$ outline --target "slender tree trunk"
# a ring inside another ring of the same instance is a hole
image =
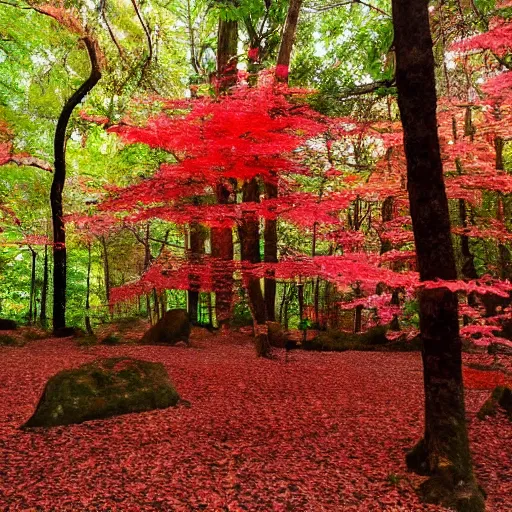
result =
[[[393,220],[393,215],[394,199],[392,196],[388,196],[382,203],[381,212],[382,222],[388,222]],[[387,239],[381,240],[381,244],[380,253],[381,255],[389,251],[393,248],[391,241]]]
[[[202,257],[205,251],[206,229],[198,222],[191,222],[189,230],[190,235],[189,240],[189,261],[193,264],[199,265],[201,263]],[[197,274],[189,274],[189,281],[188,300],[190,321],[193,325],[197,325],[199,321],[198,314],[198,310],[200,287],[200,276]]]
[[[444,185],[437,128],[434,66],[427,0],[392,0],[397,68],[398,101],[404,132],[404,141],[407,164],[408,189],[420,280],[448,279],[456,281],[457,275],[451,233],[447,198]],[[485,507],[483,496],[474,478],[467,434],[462,376],[461,343],[459,332],[457,295],[445,287],[420,291],[419,298],[425,397],[425,426],[424,437],[408,455],[407,461],[410,468],[432,476],[422,486],[424,499],[463,511],[484,511]]]
[[[277,81],[288,83],[289,70],[291,55],[295,39],[299,16],[299,15],[303,0],[290,0],[287,16],[282,37],[277,61],[276,74]]]
[[[264,236],[264,263],[277,263],[278,259],[277,254],[277,219],[265,219]],[[270,321],[275,321],[275,311],[276,289],[275,272],[270,271],[266,273],[270,276],[265,278],[264,283],[265,300],[267,319]],[[278,188],[277,183],[275,183],[269,181],[265,183],[265,190],[267,199],[278,198]]]
[[[512,268],[510,251],[505,244],[499,242],[498,247],[500,279],[509,279],[512,275]],[[500,171],[504,171],[504,161],[503,157],[504,141],[502,137],[496,137],[494,141],[495,149],[495,162],[496,170]],[[502,193],[498,191],[497,204],[497,220],[503,222],[505,217],[504,210],[505,207]]]
[[[90,319],[90,286],[91,266],[92,262],[91,251],[91,243],[88,243],[88,264],[87,268],[86,289],[86,299],[85,308],[86,312],[85,317],[85,322],[86,330],[89,335],[93,335],[93,332]]]
[[[41,298],[40,321],[42,328],[46,328],[47,324],[47,314],[46,310],[47,304],[48,278],[49,271],[48,266],[48,247],[49,246],[45,245],[44,255],[43,274],[43,280],[41,292]]]
[[[36,270],[36,264],[37,252],[29,245],[29,249],[31,252],[31,282],[30,293],[29,318],[29,325],[32,325],[36,320],[35,306]]]
[[[66,101],[57,123],[54,140],[54,176],[51,188],[50,199],[52,212],[53,232],[54,289],[53,306],[53,328],[55,332],[65,327],[66,297],[66,245],[65,226],[63,216],[62,195],[66,177],[66,164],[65,155],[66,151],[67,129],[71,115],[75,107],[82,101],[98,82],[101,77],[99,58],[99,50],[95,41],[88,36],[83,39],[86,46],[91,64],[91,72],[89,77],[75,93]]]
[[[302,283],[298,283],[297,286],[298,303],[299,307],[299,321],[301,325],[304,319],[304,284]]]
[[[103,268],[104,272],[105,292],[106,302],[109,308],[110,313],[112,318],[113,314],[113,310],[110,304],[110,268],[108,254],[108,248],[105,236],[101,236],[100,239],[102,247],[103,255]]]

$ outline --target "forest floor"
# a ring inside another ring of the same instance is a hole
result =
[[[371,353],[365,352],[319,353],[293,351],[286,362],[284,351],[276,350],[276,360],[256,359],[250,337],[240,334],[214,335],[202,330],[194,330],[191,347],[117,346],[80,347],[71,339],[29,341],[24,347],[0,347],[0,511],[10,511],[219,511],[310,512],[333,511],[440,511],[444,508],[422,505],[414,492],[423,479],[406,471],[403,454],[421,436],[423,420],[422,367],[419,353]],[[182,398],[192,404],[65,427],[25,432],[18,429],[33,412],[47,379],[57,371],[103,357],[123,355],[164,363]],[[466,393],[469,427],[477,477],[488,493],[488,511],[504,512],[512,509],[512,426],[503,414],[481,421],[475,415],[490,393],[484,389],[468,389]],[[465,362],[489,364],[493,359],[485,354],[465,355]],[[487,387],[481,378],[473,372],[473,387]]]

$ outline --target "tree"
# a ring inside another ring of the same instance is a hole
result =
[[[89,77],[73,95],[66,101],[58,120],[54,140],[54,147],[55,165],[54,178],[51,189],[50,199],[52,210],[53,232],[53,257],[54,267],[53,282],[54,290],[53,313],[53,328],[56,332],[66,327],[65,315],[66,307],[66,236],[63,215],[62,197],[66,176],[66,149],[67,129],[70,118],[74,110],[94,87],[99,81],[101,77],[101,55],[98,44],[92,35],[85,30],[82,35],[90,60],[91,70]]]
[[[434,64],[428,14],[428,2],[421,0],[392,0],[397,65],[396,70],[399,106],[404,132],[404,141],[407,164],[408,190],[420,280],[455,280],[457,275],[451,237],[448,204],[443,179],[443,174],[437,130]],[[461,344],[459,332],[457,295],[446,288],[422,290],[419,295],[425,395],[425,436],[407,457],[409,466],[432,476],[422,487],[425,498],[462,511],[483,511],[485,507],[482,493],[476,483],[473,473],[466,424],[462,375]]]

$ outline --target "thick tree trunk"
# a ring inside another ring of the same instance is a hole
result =
[[[70,118],[73,111],[100,80],[101,74],[99,60],[99,52],[96,42],[91,38],[87,36],[83,40],[87,49],[91,65],[91,72],[89,77],[75,93],[66,101],[57,123],[54,140],[54,177],[51,188],[50,199],[52,212],[53,232],[54,287],[53,308],[53,328],[55,332],[65,327],[66,295],[66,244],[65,227],[63,216],[62,195],[66,177],[66,166],[65,155],[66,151],[67,129]]]
[[[296,32],[298,23],[299,15],[303,0],[290,0],[287,16],[284,28],[280,47],[277,61],[276,74],[277,81],[288,83],[289,70],[291,54],[295,40]]]
[[[233,232],[231,227],[226,228],[211,228],[211,253],[213,260],[212,264],[213,284],[213,289],[216,298],[215,303],[216,320],[218,328],[225,328],[229,327],[233,299],[233,286],[234,282],[233,275]],[[229,204],[234,202],[234,194],[223,184],[217,184],[216,192],[218,204]]]
[[[218,27],[217,46],[217,88],[219,92],[226,92],[237,83],[237,61],[238,29],[238,20],[224,20],[220,19]]]
[[[456,280],[457,275],[450,228],[448,204],[444,186],[437,129],[434,66],[427,0],[392,0],[397,66],[398,101],[404,132],[404,142],[407,161],[409,197],[419,272],[421,280],[447,279]],[[473,474],[466,424],[462,376],[461,345],[459,332],[457,295],[445,288],[420,291],[419,296],[425,395],[425,436],[407,457],[408,467],[432,476],[421,486],[425,500],[463,511],[485,511],[484,500]]]
[[[256,347],[257,355],[261,357],[268,357],[270,354],[270,346],[266,329],[266,306],[260,283],[260,279],[251,275],[250,271],[248,272],[243,272],[244,283],[247,289],[249,304],[255,325]],[[259,232],[259,219],[257,215],[245,210],[244,215],[239,225],[239,235],[241,247],[241,256],[242,262],[256,264],[261,262]],[[259,189],[257,180],[254,178],[243,185],[243,203],[256,203],[259,199]]]
[[[43,280],[41,292],[40,322],[42,327],[46,329],[47,323],[47,302],[48,280],[48,275],[49,271],[48,266],[48,247],[49,246],[45,245],[44,257],[43,270]]]

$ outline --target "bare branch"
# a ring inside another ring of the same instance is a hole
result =
[[[320,7],[314,7],[304,8],[305,12],[317,14],[331,10],[341,7],[353,4],[359,4],[367,7],[387,17],[391,17],[391,15],[383,10],[362,0],[347,0],[340,2]]]
[[[137,5],[136,0],[130,0],[133,6],[140,23],[145,33],[148,44],[148,55],[146,61],[142,68],[141,80],[144,75],[145,71],[151,62],[153,58],[153,47],[150,32],[143,18]]]
[[[28,156],[16,155],[12,155],[8,161],[14,163],[19,166],[28,166],[38,168],[46,171],[51,173],[53,172],[53,168],[50,163],[36,157]]]

